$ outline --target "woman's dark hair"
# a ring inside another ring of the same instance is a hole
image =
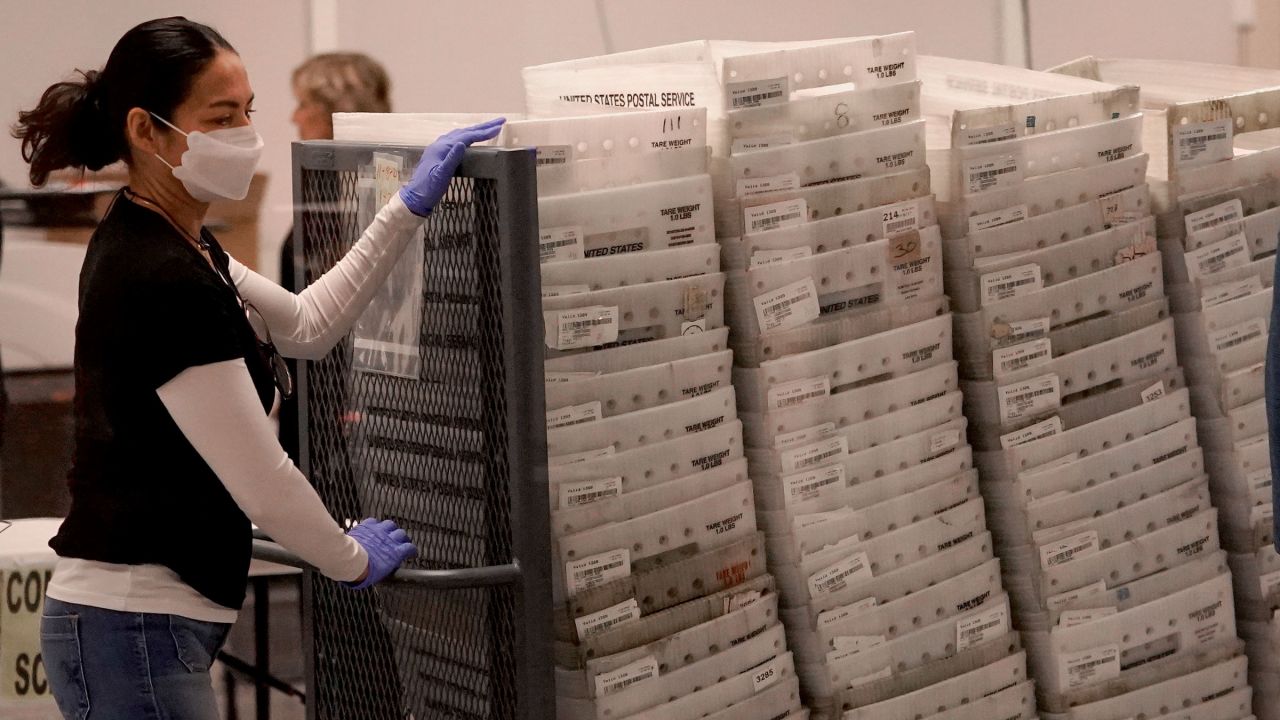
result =
[[[20,112],[11,134],[22,141],[22,157],[30,164],[29,177],[33,185],[42,185],[53,171],[68,167],[97,170],[119,160],[130,161],[125,118],[133,107],[142,108],[166,118],[187,98],[195,78],[221,50],[235,50],[215,29],[179,16],[143,22],[130,30],[116,43],[103,70],[78,71],[81,78],[49,86],[34,109]]]

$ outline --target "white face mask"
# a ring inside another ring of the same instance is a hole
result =
[[[150,114],[187,138],[188,148],[181,157],[181,164],[175,167],[156,154],[158,158],[168,166],[190,195],[198,201],[209,202],[220,199],[243,200],[246,196],[263,149],[263,141],[252,125],[214,130],[209,132],[198,131],[184,132],[162,117]]]

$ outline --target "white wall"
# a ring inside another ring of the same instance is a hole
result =
[[[1138,58],[1173,59],[1226,64],[1237,63],[1236,31],[1232,14],[1232,2],[1194,0],[1031,0],[1029,7],[1031,26],[1032,67],[1050,67],[1084,55]],[[1259,38],[1257,42],[1275,42],[1276,38]]]

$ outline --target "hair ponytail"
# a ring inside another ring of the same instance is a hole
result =
[[[44,93],[34,109],[19,112],[11,135],[21,140],[22,156],[30,165],[29,177],[33,185],[42,185],[54,171],[68,167],[97,170],[120,160],[131,161],[124,122],[134,106],[169,117],[187,96],[195,78],[221,49],[235,52],[231,45],[214,29],[178,16],[145,22],[128,31],[117,43],[102,71],[79,71],[80,78],[53,84]]]

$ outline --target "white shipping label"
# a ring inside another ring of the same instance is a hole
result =
[[[819,425],[776,436],[773,443],[775,449],[783,450],[809,444],[828,437],[835,433],[836,429],[834,422],[827,422]],[[825,376],[822,380],[826,380]]]
[[[552,429],[592,422],[600,419],[602,415],[602,405],[600,401],[593,401],[586,403],[552,410],[546,412],[547,428]]]
[[[616,342],[619,330],[618,321],[619,311],[618,307],[593,306],[585,308],[580,308],[544,313],[544,320],[549,327],[555,329],[554,344],[551,349],[566,350],[593,347]]]
[[[862,614],[878,605],[876,597],[867,597],[852,604],[818,614],[818,627],[825,627],[842,622]]]
[[[572,160],[573,150],[572,145],[545,145],[536,147],[535,152],[537,167],[568,164]]]
[[[867,675],[852,679],[849,684],[849,688],[855,688],[872,683],[878,680],[886,679],[892,677],[892,667],[886,666],[880,670]]]
[[[756,590],[738,593],[724,598],[723,614],[728,614],[751,605],[760,600],[763,592]]]
[[[1211,286],[1203,290],[1201,302],[1203,310],[1233,300],[1240,299],[1263,289],[1262,279],[1255,275],[1239,281],[1235,281]]]
[[[846,470],[842,463],[786,476],[782,480],[785,492],[784,505],[789,506],[818,497],[825,490],[831,488],[843,488],[846,484]]]
[[[616,449],[612,445],[602,448],[575,453],[553,456],[548,457],[548,465],[552,467],[559,466],[576,464],[606,457],[610,457],[616,454]]]
[[[968,221],[969,233],[972,234],[993,228],[1025,220],[1028,215],[1028,206],[1023,204],[970,217]]]
[[[729,100],[730,109],[737,109],[764,106],[788,102],[790,96],[788,80],[786,76],[776,78],[729,83],[726,84],[726,90]]]
[[[1012,123],[976,128],[961,129],[956,139],[956,147],[962,147],[1007,141],[1017,138],[1017,124]]]
[[[807,220],[808,214],[807,202],[802,198],[743,208],[743,222],[747,234],[751,234],[804,224]]]
[[[848,440],[844,435],[834,437],[806,446],[781,452],[781,463],[783,472],[798,472],[821,467],[838,462],[843,456],[848,454]]]
[[[621,691],[643,682],[659,677],[659,663],[652,654],[641,659],[610,672],[595,676],[595,695],[598,699]]]
[[[1185,260],[1189,276],[1194,280],[1226,269],[1240,267],[1252,261],[1247,239],[1244,234],[1235,234],[1225,240],[1185,252]]]
[[[794,172],[781,175],[759,178],[747,178],[738,180],[736,186],[736,197],[743,198],[759,195],[797,190],[801,186],[799,176]]]
[[[1000,442],[1002,449],[1009,449],[1038,440],[1056,435],[1063,431],[1063,425],[1059,416],[1056,415],[1048,419],[1013,432],[1005,434],[1000,437]]]
[[[1050,334],[1051,321],[1049,317],[1039,318],[1019,321],[997,322],[993,323],[991,332],[992,338],[998,347],[1006,347]]]
[[[1036,264],[1028,264],[1005,270],[983,274],[980,278],[980,302],[983,307],[996,302],[1037,292],[1043,288],[1041,268]]]
[[[899,234],[920,229],[920,201],[916,199],[888,206],[881,209],[882,221],[882,233],[885,238],[891,238]]]
[[[1280,587],[1280,570],[1260,575],[1260,586],[1261,594],[1264,599],[1270,597],[1275,590]]]
[[[587,285],[543,285],[541,288],[541,298],[549,298],[580,294],[590,292],[591,288]]]
[[[621,494],[622,482],[621,476],[573,483],[563,483],[559,485],[559,508],[564,509],[579,507],[605,499],[617,497]]]
[[[840,636],[832,639],[833,650],[826,653],[826,661],[830,665],[856,654],[882,645],[887,641],[884,635],[867,635],[865,636]]]
[[[1244,217],[1243,206],[1241,200],[1236,198],[1200,211],[1187,214],[1184,219],[1187,236],[1223,225],[1240,223]]]
[[[793,408],[808,402],[830,396],[831,392],[830,378],[826,376],[811,377],[772,386],[768,390],[766,396],[767,407],[776,410],[781,410]]]
[[[948,451],[957,447],[961,444],[961,431],[958,429],[949,429],[932,434],[930,441],[929,453],[931,456]]]
[[[542,264],[582,259],[584,255],[584,238],[581,226],[564,226],[539,230],[539,245],[540,261]]]
[[[1068,628],[1085,624],[1092,621],[1117,614],[1118,610],[1114,607],[1106,607],[1102,608],[1098,608],[1075,610],[1067,610],[1062,612],[1059,619],[1059,626],[1063,628]]]
[[[1147,388],[1142,391],[1142,400],[1143,404],[1149,403],[1164,397],[1166,393],[1163,381],[1157,381],[1156,383]]]
[[[373,157],[374,169],[374,178],[377,207],[382,208],[401,187],[401,173],[403,165],[403,158],[389,153],[375,153]]]
[[[820,311],[815,284],[811,276],[779,289],[756,296],[753,300],[761,333],[792,328],[805,324],[819,317]]]
[[[960,619],[956,624],[956,651],[961,652],[1007,634],[1010,630],[1008,612],[1008,607],[1002,602],[999,606],[978,614]]]
[[[1079,601],[1105,593],[1107,589],[1104,580],[1099,580],[1086,586],[1051,596],[1046,599],[1046,607],[1051,610],[1061,610]]]
[[[964,176],[968,194],[975,194],[995,189],[1015,187],[1021,183],[1022,176],[1017,155],[996,155],[969,160],[964,163]]]
[[[617,627],[640,619],[640,609],[635,598],[631,598],[612,607],[574,619],[579,641],[605,633]]]
[[[758,250],[753,253],[750,259],[750,267],[755,268],[775,263],[786,262],[806,258],[813,255],[813,250],[808,246],[801,246],[795,248],[779,250]]]
[[[998,379],[1003,376],[1049,363],[1052,359],[1052,351],[1051,342],[1048,336],[1016,345],[1000,348],[993,351],[993,367],[994,377]]]
[[[778,657],[756,668],[752,672],[752,680],[754,693],[758,693],[780,681],[784,670],[783,665],[783,658]]]
[[[1209,335],[1209,346],[1215,352],[1220,353],[1235,347],[1266,337],[1267,332],[1266,323],[1262,318],[1254,318],[1221,330],[1216,331]]]
[[[997,391],[1002,421],[1006,423],[1013,422],[1055,410],[1061,405],[1060,382],[1056,374],[1051,373],[1027,380],[1000,386]]]
[[[566,562],[566,576],[571,596],[591,588],[622,578],[628,577],[631,573],[630,551],[627,547]]]
[[[544,382],[549,385],[569,383],[591,378],[598,377],[601,373],[597,371],[570,371],[566,372],[548,371],[544,371]]]
[[[1074,689],[1106,681],[1117,677],[1120,673],[1120,653],[1118,644],[1112,644],[1073,653],[1065,654],[1060,657],[1059,680],[1060,686],[1066,689]]]
[[[851,556],[815,573],[809,577],[809,586],[812,598],[838,591],[857,583],[869,580],[873,577],[867,554],[863,552],[859,552]]]
[[[794,135],[783,133],[773,135],[734,139],[731,148],[731,154],[735,155],[748,152],[790,145],[795,143]]]
[[[1099,539],[1096,531],[1091,530],[1067,538],[1044,545],[1039,548],[1041,567],[1047,569],[1094,554],[1099,550]]]
[[[1176,166],[1197,166],[1230,159],[1233,155],[1233,120],[1228,118],[1200,123],[1191,123],[1175,126],[1174,131],[1175,152],[1174,161]]]

